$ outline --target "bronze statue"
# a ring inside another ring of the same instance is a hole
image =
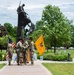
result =
[[[26,36],[28,31],[28,33],[32,33],[35,29],[35,25],[31,22],[30,18],[27,17],[28,14],[24,11],[24,8],[25,4],[20,5],[20,3],[18,9],[17,7],[18,20],[17,35],[17,42],[20,36],[21,38],[22,33],[22,29],[25,29],[25,34],[24,32],[24,36]],[[30,29],[26,29],[25,28],[27,25],[29,28]],[[29,24],[30,22],[30,26]]]
[[[18,38],[21,37],[22,28],[23,30],[27,24],[28,26],[28,23],[32,22],[31,21],[27,16],[27,13],[25,12],[23,6],[24,8],[25,4],[20,5],[22,6],[18,5],[20,6],[17,8],[18,19],[18,23],[17,34],[17,40],[18,42]]]

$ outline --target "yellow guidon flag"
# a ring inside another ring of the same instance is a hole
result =
[[[37,49],[40,55],[42,55],[44,53],[45,49],[44,41],[43,36],[42,34],[37,40],[35,43]]]

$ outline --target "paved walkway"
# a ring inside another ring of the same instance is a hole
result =
[[[0,70],[0,75],[52,75],[45,67],[41,65],[41,62],[43,61],[36,60],[35,62],[34,60],[34,65],[30,65],[30,63],[26,65],[21,65],[17,66],[17,64],[12,62],[12,65],[10,66],[8,66],[8,64],[3,68]],[[6,61],[4,62],[0,62],[1,63],[8,63]]]
[[[6,63],[7,65],[3,68],[0,70],[0,75],[52,75],[51,72],[49,72],[44,66],[43,67],[41,63],[43,62],[46,63],[74,63],[74,58],[72,62],[64,61],[65,62],[59,61],[60,62],[56,61],[48,61],[42,60],[44,61],[38,60],[34,61],[34,65],[30,65],[30,63],[26,65],[20,65],[18,66],[16,62],[14,64],[13,62],[12,60],[12,65],[10,67],[7,62],[8,61],[0,61],[0,65],[2,63]]]

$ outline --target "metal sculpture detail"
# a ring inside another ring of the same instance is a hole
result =
[[[29,15],[24,11],[24,8],[25,4],[20,5],[20,3],[18,9],[17,7],[18,20],[17,35],[17,42],[20,36],[21,38],[22,32],[22,30],[25,29],[25,32],[24,35],[25,37],[27,35],[27,31],[29,33],[34,31],[35,27],[35,25],[31,22],[30,18],[26,17]],[[26,29],[25,28],[27,25],[29,28],[30,29]]]

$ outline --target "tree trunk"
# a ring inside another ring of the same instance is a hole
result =
[[[54,53],[56,53],[56,38],[54,38]]]

